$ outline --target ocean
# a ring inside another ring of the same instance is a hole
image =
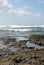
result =
[[[35,25],[37,26],[23,26],[11,25],[0,25],[0,37],[3,36],[11,36],[15,37],[19,36],[23,37],[21,36],[28,36],[32,34],[44,34],[44,26],[43,25],[39,26]]]

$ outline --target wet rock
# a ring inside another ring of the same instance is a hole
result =
[[[27,42],[23,41],[17,41],[12,45],[15,46],[17,48],[25,48],[26,47],[25,44]]]
[[[4,43],[4,45],[9,44],[9,42],[15,42],[17,40],[15,38],[9,37],[2,37],[0,40],[2,40]]]
[[[17,58],[13,60],[15,63],[19,63],[23,61],[22,60],[21,58]]]
[[[35,47],[25,47],[28,49],[35,49]]]
[[[44,53],[42,49],[40,51],[38,48],[38,51],[34,50],[30,50],[25,52],[23,49],[19,50],[18,52],[14,53],[10,53],[3,56],[3,58],[1,57],[0,61],[0,65],[44,65]]]
[[[35,59],[39,58],[39,56],[33,55],[30,57]]]
[[[44,35],[32,35],[29,37],[29,41],[32,42],[41,46],[42,44],[44,47]]]
[[[14,49],[18,47],[19,48],[20,47],[21,49],[18,51],[17,52],[12,52],[12,51],[10,51],[10,49],[7,48],[6,50],[3,51],[3,50],[0,51],[1,54],[0,54],[0,65],[44,65],[44,48],[41,48],[41,49],[34,49],[34,47],[29,47],[30,49],[27,49],[25,44],[27,43],[25,41],[19,41],[19,42],[16,41],[16,42],[15,41],[8,40],[9,41],[9,44],[7,44],[14,51]],[[12,47],[12,43],[13,43],[14,48]],[[42,37],[43,40],[44,36]],[[13,42],[15,42],[14,44]],[[38,42],[38,39],[37,39]],[[39,37],[40,38],[40,36]],[[38,37],[37,38],[38,38]],[[6,40],[7,41],[7,40]],[[36,41],[35,41],[36,42]],[[11,46],[11,47],[10,46]],[[12,48],[11,47],[12,47]],[[25,50],[26,50],[26,51]],[[4,54],[3,53],[4,53]]]

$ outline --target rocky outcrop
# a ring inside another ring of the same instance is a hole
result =
[[[31,50],[31,49],[26,51],[21,49],[22,50],[18,50],[20,51],[14,53],[12,52],[13,53],[8,53],[2,56],[0,56],[0,65],[44,65],[44,50],[43,52],[44,49],[39,50],[41,49],[37,50]]]
[[[27,48],[25,44],[27,41],[18,41],[20,42],[16,41],[14,40],[16,39],[10,38],[5,39],[7,40],[3,39],[5,40],[2,39],[2,40],[7,42],[8,41],[10,42],[8,43],[4,43],[9,47],[5,50],[6,49],[1,50],[3,49],[0,49],[0,65],[44,65],[44,48],[40,49],[36,49],[29,47],[31,48]],[[28,39],[32,42],[38,44],[42,44],[39,42],[40,43],[36,43],[35,39],[36,40],[38,41],[36,42],[41,41],[41,38],[43,41],[44,37],[44,36],[39,35],[41,36],[35,35],[33,37],[33,35]],[[21,48],[17,51],[15,52],[10,51],[8,48],[13,46],[17,48]],[[43,42],[42,45],[44,44]],[[37,36],[37,37],[36,38],[36,36]],[[34,41],[32,41],[32,40],[33,40]],[[7,49],[8,49],[8,50],[7,51]],[[3,53],[2,54],[2,52],[3,52]]]
[[[17,39],[7,36],[9,37],[1,37],[0,40],[1,40],[5,43],[2,43],[6,45],[9,44],[9,42],[15,42],[16,40]]]
[[[41,46],[42,44],[44,47],[44,35],[32,35],[29,37],[29,41],[33,43],[37,44]]]

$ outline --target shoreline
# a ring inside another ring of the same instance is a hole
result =
[[[25,45],[27,42],[26,40],[16,41],[16,39],[15,38],[9,38],[8,36],[7,38],[1,38],[6,43],[3,43],[3,44],[8,46],[8,49],[9,47],[11,48],[11,47],[14,47],[14,48],[21,48],[18,50],[14,52],[13,52],[9,50],[6,50],[6,53],[5,54],[0,54],[0,65],[44,65],[44,48],[41,49],[35,49],[35,48],[32,48],[30,47],[30,48],[26,47],[26,45]],[[37,39],[35,38],[36,35],[33,35],[29,39],[30,42],[32,42],[33,37],[34,39]],[[37,38],[39,37],[40,39],[37,40],[40,40],[41,38],[40,37],[44,38],[44,37],[37,35]],[[3,52],[5,52],[5,50],[3,49]],[[1,49],[0,51],[2,51]],[[34,43],[34,40],[33,40]],[[39,43],[38,43],[39,46]],[[34,36],[34,37],[33,36]],[[31,40],[31,41],[30,40]],[[31,44],[31,43],[30,43]],[[41,44],[40,44],[41,45]]]

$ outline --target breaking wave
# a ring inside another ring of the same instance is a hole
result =
[[[44,25],[39,26],[39,25],[27,26],[23,26],[11,25],[0,25],[0,31],[44,31]]]

